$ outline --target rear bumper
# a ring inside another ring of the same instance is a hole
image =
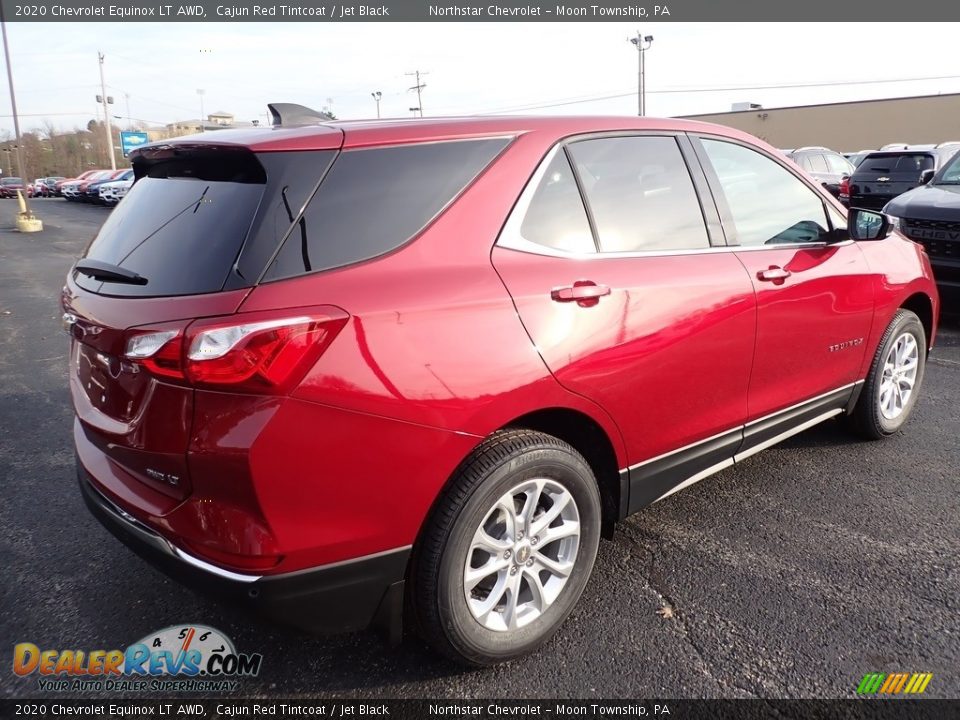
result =
[[[313,632],[349,632],[373,626],[386,630],[393,639],[399,638],[401,620],[404,576],[411,549],[404,547],[356,559],[276,576],[245,575],[225,570],[183,551],[124,511],[96,489],[86,470],[77,461],[77,471],[81,494],[90,511],[111,533],[139,555],[174,579],[193,589],[243,604],[276,621]]]

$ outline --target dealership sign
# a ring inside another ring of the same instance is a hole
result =
[[[120,139],[123,156],[127,157],[131,151],[148,142],[149,138],[147,132],[135,131],[122,131],[120,134]]]

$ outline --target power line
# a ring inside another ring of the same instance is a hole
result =
[[[667,88],[659,90],[646,90],[647,94],[666,94],[719,92],[826,87],[883,84],[960,79],[960,75],[949,75],[880,80],[836,81],[773,84],[769,85],[747,85],[716,87],[699,87]],[[565,106],[635,96],[636,90],[626,92],[602,95],[565,98],[538,104],[532,104],[481,111],[482,114],[491,114]]]

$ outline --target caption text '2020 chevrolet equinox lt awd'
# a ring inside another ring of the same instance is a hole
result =
[[[330,123],[295,105],[272,106],[275,127],[212,133],[156,143],[133,151],[136,183],[69,274],[61,300],[72,341],[70,374],[79,483],[90,510],[117,536],[177,578],[242,598],[272,615],[314,630],[350,630],[377,624],[398,633],[404,606],[433,647],[468,664],[488,665],[530,652],[549,638],[574,607],[590,575],[600,541],[619,519],[816,423],[838,415],[864,437],[879,438],[898,431],[913,409],[936,328],[939,300],[923,248],[897,234],[880,212],[846,211],[815,182],[772,148],[736,130],[687,121],[626,118],[482,118]]]

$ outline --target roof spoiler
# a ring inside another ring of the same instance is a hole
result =
[[[270,112],[273,126],[283,126],[306,125],[328,122],[334,119],[332,115],[326,112],[318,111],[298,104],[288,103],[272,103],[267,106]]]

